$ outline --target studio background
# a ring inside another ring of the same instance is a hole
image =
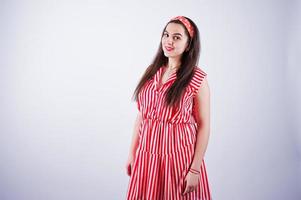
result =
[[[177,15],[185,15],[195,21],[200,30],[201,42],[201,53],[199,65],[208,75],[211,97],[211,131],[205,159],[213,200],[300,200],[301,177],[300,156],[301,152],[300,117],[300,66],[301,4],[298,0],[223,1],[219,0],[117,1],[94,1],[90,0],[74,1],[33,1],[1,0],[0,5],[0,188],[0,200],[76,200],[125,199],[129,177],[125,174],[125,163],[128,155],[137,109],[131,98],[140,77],[156,53],[160,40],[161,31],[170,18]]]

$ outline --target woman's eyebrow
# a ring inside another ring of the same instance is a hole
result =
[[[175,33],[172,35],[178,35],[182,36],[183,35],[179,33]],[[166,32],[168,33],[168,31],[163,31]]]

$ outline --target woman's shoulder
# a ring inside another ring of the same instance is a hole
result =
[[[201,68],[203,67],[195,66],[194,69],[194,74],[191,80],[190,85],[193,89],[195,94],[198,90],[198,89],[202,83],[204,79],[207,75],[207,73]]]
[[[195,66],[194,69],[194,76],[196,76],[198,78],[204,78],[207,74],[203,69],[203,67]]]

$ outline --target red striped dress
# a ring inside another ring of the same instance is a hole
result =
[[[126,196],[127,200],[212,200],[206,171],[204,159],[200,168],[201,176],[197,189],[192,192],[183,195],[184,189],[184,180],[193,159],[197,133],[197,124],[193,114],[194,104],[193,100],[201,84],[203,79],[207,74],[198,67],[195,67],[195,72],[191,81],[185,90],[185,94],[182,96],[180,105],[176,108],[169,108],[163,104],[165,92],[172,84],[176,78],[176,72],[169,76],[166,82],[160,85],[160,81],[164,66],[157,70],[156,74],[145,84],[138,96],[137,103],[138,110],[142,113],[143,118],[139,128],[139,142],[132,168],[132,173],[130,177]]]

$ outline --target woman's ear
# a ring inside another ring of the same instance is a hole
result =
[[[190,48],[191,44],[191,40],[190,40],[185,50],[186,53]]]
[[[185,49],[185,51],[186,53],[189,49],[190,45],[189,43]]]

